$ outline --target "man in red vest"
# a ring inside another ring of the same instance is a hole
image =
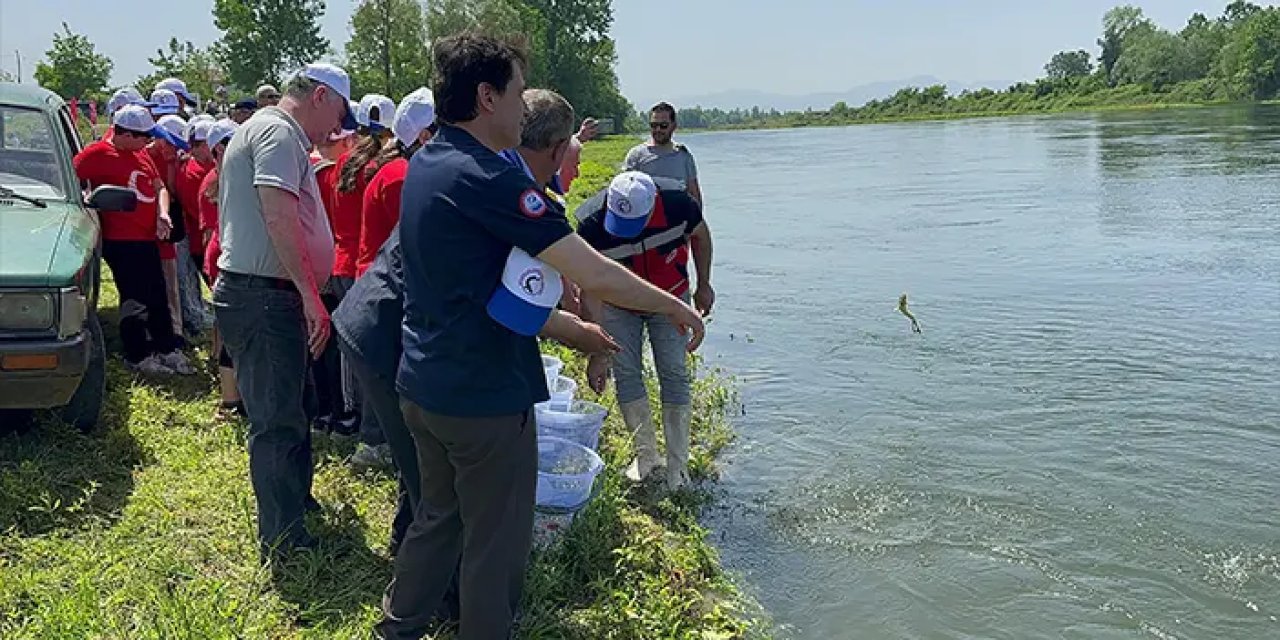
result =
[[[578,234],[604,256],[614,259],[651,284],[688,302],[691,294],[688,267],[691,244],[697,285],[692,294],[693,306],[705,316],[710,313],[716,299],[711,284],[712,240],[699,203],[684,190],[659,190],[650,176],[631,170],[616,177],[608,188],[585,202],[577,211]],[[636,433],[636,458],[626,472],[633,481],[643,481],[659,465],[654,428],[643,377],[643,336],[647,328],[661,390],[663,428],[667,445],[666,481],[669,489],[676,490],[687,484],[692,382],[686,357],[686,338],[663,316],[626,310],[583,296],[583,304],[592,319],[600,323],[623,349],[609,361],[607,357],[593,357],[588,370],[591,386],[598,392],[602,391],[611,364],[616,379],[618,399],[626,427]]]

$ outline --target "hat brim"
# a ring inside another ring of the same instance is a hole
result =
[[[179,106],[163,106],[157,105],[155,106],[149,107],[153,114],[160,115],[177,115],[179,111]]]
[[[154,138],[161,139],[184,151],[190,151],[190,145],[184,140],[172,134],[161,126],[157,125],[148,132]]]
[[[354,131],[358,129],[359,125],[350,106],[350,101],[345,101],[346,102],[340,125],[342,130],[349,130]]]
[[[604,220],[604,226],[607,232],[614,236],[624,238],[633,238],[641,234],[648,223],[648,216],[636,218],[625,218],[616,214],[611,211],[607,211]]]

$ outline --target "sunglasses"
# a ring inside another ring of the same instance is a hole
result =
[[[649,125],[651,129],[655,129],[664,130],[669,129],[672,123],[670,122],[650,122]]]

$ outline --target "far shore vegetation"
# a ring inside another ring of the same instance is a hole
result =
[[[952,94],[944,85],[903,88],[891,96],[854,107],[841,101],[824,110],[780,112],[776,110],[685,107],[677,113],[683,129],[734,129],[838,126],[864,123],[1049,113],[1083,110],[1150,108],[1270,101],[1280,92],[1280,7],[1264,7],[1238,0],[1227,5],[1222,14],[1214,19],[1200,13],[1193,14],[1182,29],[1174,32],[1157,26],[1135,6],[1119,6],[1105,13],[1098,57],[1084,50],[1058,52],[1045,64],[1045,76],[1031,82],[1020,82],[1003,90],[981,89]]]

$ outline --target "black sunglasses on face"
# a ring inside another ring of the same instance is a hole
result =
[[[650,128],[653,129],[665,130],[671,127],[672,122],[650,122]]]

